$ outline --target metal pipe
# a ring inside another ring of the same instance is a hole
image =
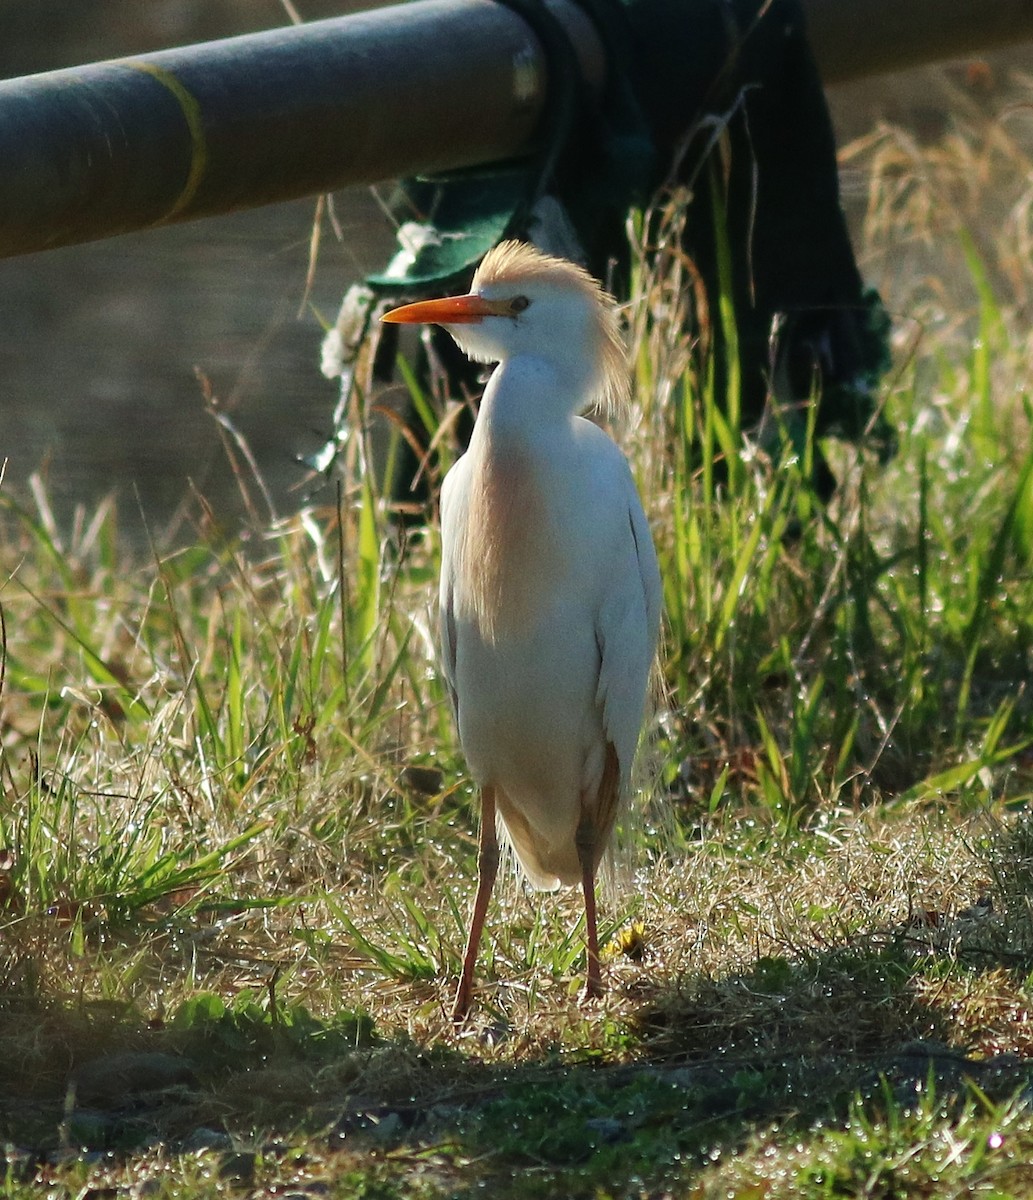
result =
[[[294,27],[0,82],[0,258],[392,177],[454,168],[517,157],[532,148],[546,101],[546,60],[540,41],[515,10],[492,0],[414,0],[410,3]],[[820,66],[828,82],[1033,37],[1033,0],[803,0]],[[591,22],[572,0],[549,0],[551,10],[566,26],[587,79],[598,82],[606,72],[603,51]]]
[[[873,74],[904,69],[932,61],[975,54],[1033,39],[1033,0],[802,0],[807,16],[809,35],[825,83],[843,82]]]
[[[419,0],[409,4],[126,59],[0,82],[0,257],[99,238],[176,220],[207,216],[407,174],[450,169],[518,156],[530,147],[547,97],[543,47],[523,19],[494,0]],[[587,17],[567,0],[550,4],[579,47],[586,77],[598,80],[604,70],[601,44]]]

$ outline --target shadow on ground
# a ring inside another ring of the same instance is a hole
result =
[[[981,977],[1002,970],[1002,960],[965,965],[956,951],[916,955],[914,938],[903,928],[864,945],[834,946],[796,959],[762,957],[748,971],[719,978],[685,977],[655,985],[643,974],[621,1033],[622,1063],[603,1052],[560,1052],[516,1065],[486,1063],[488,1044],[475,1038],[422,1047],[401,1036],[379,1037],[366,1016],[346,1012],[329,1024],[297,1009],[270,1009],[250,994],[230,1007],[213,995],[198,996],[167,1026],[148,1025],[127,1008],[109,1005],[56,1006],[9,998],[0,1014],[0,1039],[11,1067],[0,1110],[10,1169],[30,1174],[71,1158],[211,1152],[221,1177],[247,1185],[265,1160],[306,1148],[352,1169],[429,1170],[442,1187],[455,1189],[489,1177],[505,1195],[530,1195],[546,1183],[570,1196],[664,1187],[774,1125],[785,1132],[844,1121],[856,1100],[878,1112],[893,1104],[907,1108],[931,1088],[947,1112],[978,1093],[999,1101],[1031,1087],[1033,1062],[1011,1052],[972,1058],[949,1011],[915,983],[938,970],[977,991]],[[1004,968],[1023,977],[1031,964],[1004,960]],[[496,1023],[485,1037],[506,1037]]]

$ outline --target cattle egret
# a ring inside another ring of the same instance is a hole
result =
[[[586,996],[601,995],[594,880],[619,811],[631,794],[631,775],[660,624],[661,587],[654,545],[626,459],[607,433],[579,414],[590,407],[615,408],[628,398],[628,376],[614,300],[580,267],[516,242],[504,242],[484,257],[467,295],[410,304],[384,314],[385,322],[440,324],[472,360],[498,363],[486,387],[468,450],[445,476],[441,496],[440,633],[443,665],[463,750],[482,798],[478,886],[453,1016],[460,1022],[470,1006],[477,951],[499,862],[499,831],[507,837],[526,876],[540,890],[580,884],[584,895],[587,956]]]

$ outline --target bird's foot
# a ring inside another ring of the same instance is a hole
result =
[[[580,998],[583,1003],[600,999],[605,993],[605,989],[598,975],[594,977],[590,974],[587,979],[581,994]]]
[[[472,1002],[472,987],[464,978],[459,984],[453,1005],[452,1016],[453,1024],[457,1026],[462,1025],[467,1019]]]

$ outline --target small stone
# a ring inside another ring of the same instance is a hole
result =
[[[60,1167],[72,1164],[91,1166],[99,1165],[107,1161],[108,1155],[106,1151],[100,1150],[77,1148],[69,1146],[50,1151],[46,1156],[46,1160],[50,1165]]]
[[[382,1116],[372,1130],[375,1140],[382,1142],[391,1142],[400,1136],[404,1128],[404,1123],[399,1113],[395,1111],[389,1111]]]
[[[107,1113],[90,1109],[76,1109],[68,1114],[62,1124],[63,1141],[70,1147],[85,1149],[102,1149],[107,1147],[112,1139],[114,1128],[110,1117]]]
[[[608,1145],[627,1140],[629,1135],[623,1122],[611,1117],[598,1117],[585,1120],[585,1127],[598,1143]]]
[[[187,1060],[176,1056],[154,1052],[125,1052],[94,1059],[82,1064],[72,1079],[77,1103],[87,1106],[107,1109],[124,1107],[128,1102],[144,1093],[164,1091],[173,1087],[193,1084],[195,1080],[193,1065]]]
[[[185,1153],[198,1153],[208,1151],[224,1151],[232,1148],[232,1140],[228,1134],[205,1127],[199,1127],[183,1142],[182,1148]]]
[[[444,772],[438,768],[412,764],[403,768],[400,776],[403,786],[412,792],[425,796],[435,796],[440,794],[444,786]]]
[[[256,1161],[256,1155],[252,1152],[236,1152],[224,1156],[219,1165],[219,1178],[226,1182],[242,1185],[250,1185],[254,1180]]]

